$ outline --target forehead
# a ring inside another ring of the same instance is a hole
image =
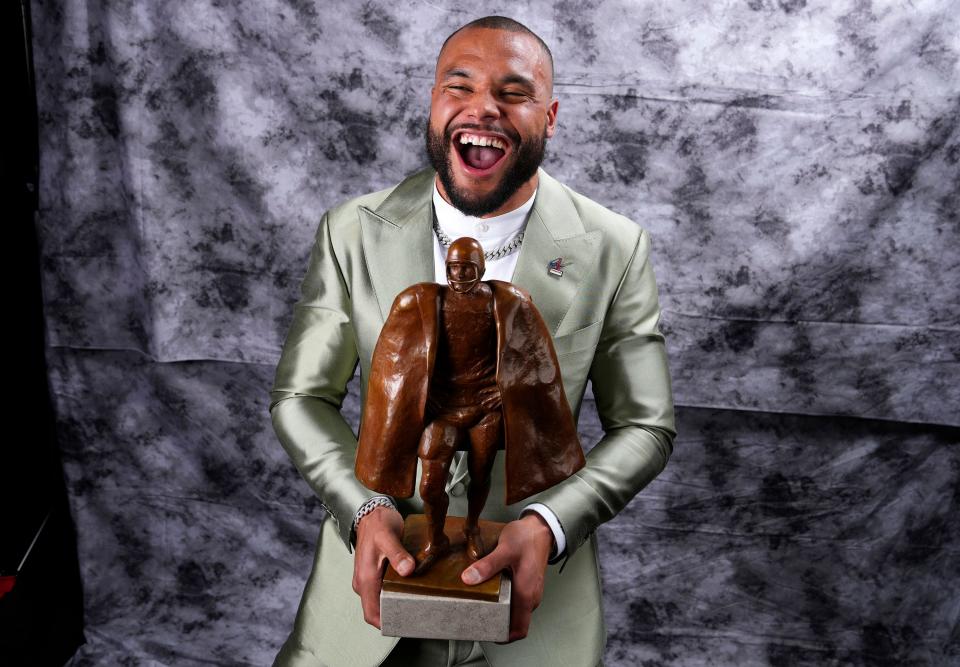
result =
[[[495,79],[516,75],[522,76],[542,85],[549,85],[549,66],[546,55],[537,40],[526,33],[484,28],[470,28],[454,35],[442,50],[437,62],[436,79],[441,80],[453,70],[462,70],[472,76],[488,76]]]

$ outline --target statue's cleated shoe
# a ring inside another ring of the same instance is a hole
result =
[[[481,559],[486,553],[479,528],[473,529],[464,529],[464,534],[466,538],[466,552],[469,558],[474,561]]]
[[[421,549],[417,553],[414,557],[416,562],[416,566],[413,574],[415,576],[424,574],[435,562],[450,552],[450,542],[446,538],[441,542],[429,542]]]

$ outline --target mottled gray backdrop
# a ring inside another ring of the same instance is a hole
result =
[[[42,152],[40,231],[51,378],[85,585],[87,638],[76,664],[268,664],[292,623],[323,512],[276,442],[266,412],[270,382],[322,211],[353,195],[391,185],[426,161],[421,146],[435,53],[450,30],[484,13],[508,13],[539,32],[556,53],[560,130],[549,146],[548,172],[650,229],[674,379],[680,434],[668,470],[601,532],[610,665],[787,664],[942,664],[959,660],[960,474],[960,29],[957,0],[556,1],[551,3],[427,2],[273,0],[166,2],[32,2]],[[580,425],[588,445],[601,435],[589,404]]]

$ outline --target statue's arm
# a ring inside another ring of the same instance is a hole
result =
[[[321,221],[310,257],[309,266],[301,287],[301,297],[295,306],[292,322],[283,348],[270,398],[270,410],[275,430],[283,447],[337,525],[342,541],[351,550],[353,518],[360,507],[377,494],[365,488],[355,477],[354,466],[357,444],[356,436],[340,412],[347,385],[354,373],[358,358],[354,329],[350,317],[350,297],[331,243],[329,219],[326,214]]]
[[[655,278],[649,259],[650,246],[648,234],[644,231],[640,235],[615,296],[606,314],[590,373],[597,409],[605,435],[587,455],[585,467],[563,482],[530,499],[547,506],[558,518],[566,538],[567,555],[572,554],[598,526],[616,515],[642,489],[662,471],[671,453],[675,431],[672,392],[663,337],[658,328],[660,313]]]

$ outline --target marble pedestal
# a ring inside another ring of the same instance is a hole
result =
[[[422,576],[401,577],[389,566],[385,576],[380,600],[381,612],[381,630],[383,635],[418,638],[505,642],[509,636],[511,581],[505,573],[476,586],[467,586],[460,581],[460,573],[473,562],[464,553],[463,517],[447,517],[444,529],[451,543],[451,552],[437,562]],[[409,553],[416,553],[426,540],[427,524],[423,515],[410,515],[405,520],[403,543]],[[480,526],[487,551],[493,548],[504,524],[482,521]]]

